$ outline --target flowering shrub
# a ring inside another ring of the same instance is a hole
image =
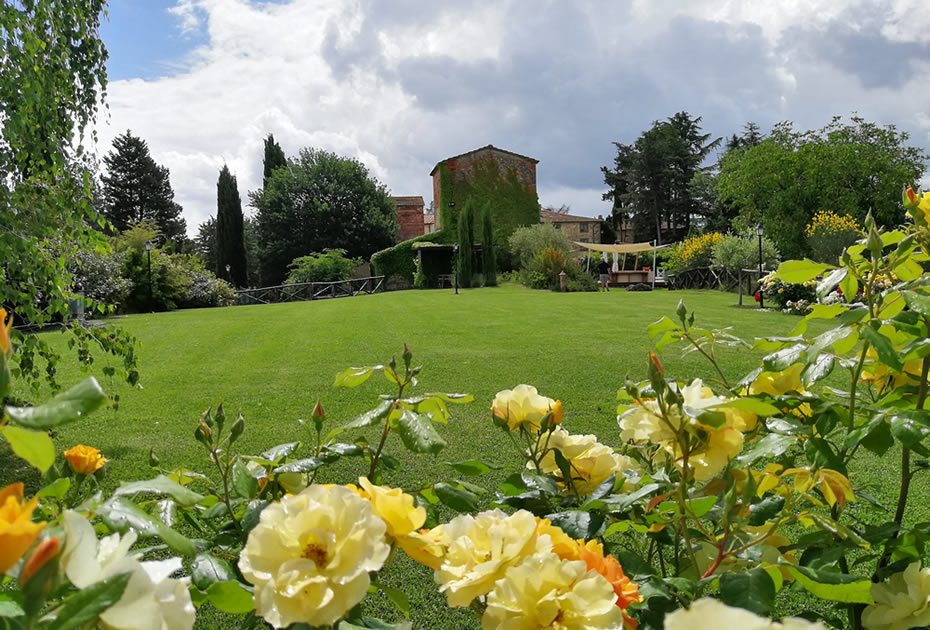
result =
[[[819,211],[805,228],[805,235],[814,260],[834,264],[838,262],[840,256],[846,248],[862,237],[862,228],[855,219],[847,215],[840,215],[832,211]]]
[[[799,308],[793,307],[800,302],[805,302],[809,304],[817,300],[816,290],[817,282],[813,279],[798,283],[792,283],[786,282],[773,272],[762,278],[760,282],[760,288],[767,303],[787,312],[794,312],[805,315],[803,307]]]
[[[746,233],[741,235],[733,234],[728,234],[722,237],[713,248],[712,260],[713,266],[722,267],[734,275],[738,275],[739,271],[743,269],[758,269],[759,261],[759,253],[757,235]],[[770,269],[774,268],[779,262],[779,254],[773,242],[767,237],[762,237],[762,255],[764,267]]]
[[[524,384],[499,393],[490,404],[488,430],[499,430],[523,463],[498,483],[490,508],[479,512],[478,479],[493,469],[481,460],[449,461],[455,475],[406,490],[381,485],[382,469],[403,465],[384,449],[393,433],[410,452],[437,454],[447,446],[440,432],[454,405],[471,402],[468,394],[414,393],[421,371],[405,346],[401,362],[350,368],[336,375],[336,387],[360,387],[375,373],[383,375],[393,392],[379,396],[373,409],[332,427],[319,401],[304,424],[311,438],[273,446],[260,454],[242,454],[236,447],[246,428],[243,416],[227,417],[221,406],[205,412],[193,426],[213,474],[163,469],[152,452],[153,479],[127,481],[106,497],[95,481],[107,468],[106,458],[90,446],[73,447],[58,464],[47,430],[90,414],[107,400],[92,378],[41,406],[3,408],[0,433],[16,454],[40,470],[43,488],[29,498],[18,481],[0,490],[0,570],[6,575],[0,616],[11,629],[100,628],[191,630],[197,608],[207,601],[223,612],[243,616],[242,629],[250,630],[263,621],[277,628],[410,628],[364,617],[358,604],[378,589],[406,615],[411,611],[407,595],[381,582],[393,553],[403,553],[430,569],[449,606],[472,609],[485,629],[756,628],[768,630],[843,627],[836,614],[843,611],[851,629],[887,630],[921,627],[930,623],[930,568],[922,568],[929,528],[923,507],[910,504],[910,481],[927,464],[911,456],[930,457],[930,415],[926,409],[930,368],[930,288],[921,271],[930,249],[930,196],[904,195],[914,225],[884,233],[867,220],[868,238],[844,251],[842,267],[802,260],[782,263],[772,279],[793,286],[817,281],[816,294],[861,295],[861,303],[816,304],[791,334],[744,341],[729,331],[700,329],[684,303],[646,329],[656,348],[646,363],[646,380],[625,382],[616,413],[621,448],[613,450],[596,436],[573,434],[570,408]],[[868,520],[848,508],[866,495],[846,473],[862,450],[881,456],[900,452],[897,508],[874,510]],[[657,354],[675,344],[708,360],[708,378],[671,379]],[[716,355],[722,345],[766,351],[760,367],[738,381],[729,380]],[[817,601],[824,623],[792,618],[772,622],[780,592]],[[368,473],[345,485],[315,483],[319,470],[344,458],[356,458]],[[10,320],[0,311],[0,398],[9,390]],[[380,427],[379,443],[350,439],[354,429]],[[832,327],[814,336],[806,333],[811,319],[828,320]],[[196,533],[196,543],[172,525],[183,521]],[[458,514],[440,523],[437,505]],[[156,544],[130,551],[138,538]],[[831,388],[819,385],[832,374]]]
[[[686,239],[674,249],[666,266],[670,272],[675,273],[698,267],[706,267],[712,265],[715,247],[724,239],[723,235],[717,232],[712,232]]]

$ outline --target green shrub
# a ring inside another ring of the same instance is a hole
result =
[[[416,271],[416,266],[414,262],[417,256],[414,246],[418,243],[452,244],[455,240],[455,230],[441,230],[436,232],[413,238],[376,253],[371,258],[372,274],[388,277],[397,274],[406,279],[409,283],[413,284]],[[428,270],[422,270],[425,274],[429,275]]]
[[[837,264],[840,256],[847,247],[855,243],[858,239],[863,237],[863,229],[854,218],[847,215],[840,215],[831,211],[819,211],[806,227],[805,232],[812,257],[815,261],[833,264]]]
[[[763,278],[761,284],[763,295],[769,306],[775,305],[780,309],[790,309],[788,303],[805,302],[809,304],[816,303],[816,281],[812,280],[802,283],[786,283],[772,274]]]
[[[574,248],[567,235],[550,224],[537,224],[528,226],[517,228],[509,238],[510,249],[515,263],[521,268],[525,267],[541,252],[546,249],[552,249],[563,253],[566,257],[570,255]]]
[[[720,239],[714,247],[712,255],[712,261],[715,266],[723,268],[735,275],[742,269],[758,269],[759,257],[758,235],[746,233],[741,235],[729,234]],[[773,242],[766,237],[762,237],[762,256],[764,267],[773,270],[779,262],[778,252]]]
[[[465,208],[460,212],[458,220],[458,259],[456,269],[459,285],[463,288],[470,288],[473,284],[473,279],[475,264],[474,245],[474,206],[470,199],[465,203]]]
[[[360,259],[347,258],[343,249],[327,249],[320,253],[312,253],[306,256],[296,258],[287,266],[291,270],[284,284],[296,284],[312,282],[331,282],[347,280],[351,278],[353,270],[362,263]]]

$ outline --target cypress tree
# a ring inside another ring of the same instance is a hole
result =
[[[216,251],[216,275],[239,287],[247,286],[247,273],[243,226],[243,217],[236,179],[225,164],[220,172],[217,184]]]
[[[482,217],[483,237],[482,264],[484,275],[484,280],[485,286],[497,286],[496,263],[496,257],[494,249],[493,236],[493,228],[492,224],[490,203],[485,203],[483,208]]]
[[[459,247],[457,268],[458,282],[461,287],[469,289],[472,285],[472,279],[474,268],[474,211],[472,202],[470,200],[465,203],[464,207],[460,213],[458,227],[458,241]]]
[[[273,134],[269,134],[264,143],[263,176],[263,188],[265,188],[270,177],[274,170],[281,167],[286,166],[287,162],[285,155],[280,145],[274,139]]]

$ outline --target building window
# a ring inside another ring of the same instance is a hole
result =
[[[580,232],[585,233],[589,232],[589,224],[587,223],[581,223],[580,226]]]

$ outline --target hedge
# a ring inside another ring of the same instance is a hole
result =
[[[416,237],[375,253],[371,258],[372,270],[373,275],[382,275],[388,277],[394,274],[400,274],[412,284],[414,279],[415,267],[414,260],[416,252],[413,246],[418,242],[431,242],[441,244],[451,244],[455,242],[455,235],[453,230],[440,230],[435,232]]]

